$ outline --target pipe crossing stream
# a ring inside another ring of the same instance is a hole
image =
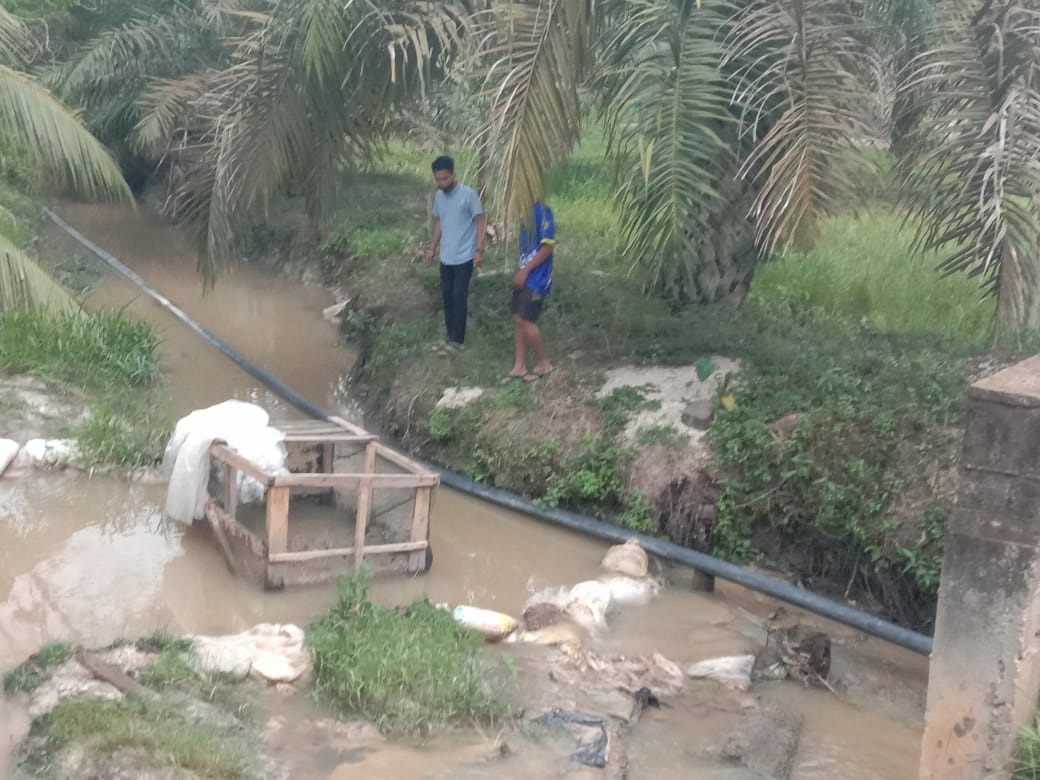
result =
[[[309,623],[327,609],[334,597],[334,587],[309,587],[270,593],[231,575],[206,528],[170,528],[161,522],[164,487],[69,473],[0,481],[0,670],[9,669],[47,641],[68,640],[94,646],[164,627],[183,632],[231,633],[261,622]],[[69,236],[121,275],[105,275],[87,301],[88,307],[123,307],[156,326],[167,376],[171,417],[233,397],[261,404],[276,417],[337,415],[358,419],[342,381],[354,359],[320,311],[332,302],[324,290],[281,279],[250,265],[238,266],[218,289],[203,298],[190,245],[178,232],[144,208],[66,205],[42,238],[40,251],[68,254]],[[843,698],[789,684],[762,683],[755,694],[794,708],[805,717],[793,780],[841,777],[851,780],[903,780],[916,774],[930,639],[764,575],[647,536],[643,545],[656,555],[724,579],[714,594],[691,592],[686,568],[671,570],[672,586],[648,607],[619,614],[603,643],[604,652],[659,653],[683,661],[723,654],[747,640],[734,626],[749,617],[763,617],[777,608],[773,596],[826,617],[818,625],[835,639],[833,671],[851,681]],[[633,536],[629,531],[566,512],[545,512],[525,500],[444,471],[431,522],[435,561],[428,577],[377,579],[372,595],[383,603],[405,603],[426,593],[433,602],[467,603],[516,615],[531,592],[552,585],[567,585],[599,575],[598,563],[608,544]],[[690,753],[691,732],[724,731],[733,717],[717,713],[701,694],[685,694],[672,709],[646,715],[630,744],[630,778],[739,778],[738,774],[717,773]],[[0,751],[26,727],[24,714],[0,706]],[[412,761],[396,755],[378,776],[398,776]],[[910,651],[863,637],[861,632],[890,639]],[[341,768],[315,777],[351,777]],[[220,351],[199,349],[199,337]],[[745,588],[772,593],[769,599]]]

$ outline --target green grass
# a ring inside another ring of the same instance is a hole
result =
[[[148,323],[128,320],[118,312],[108,311],[72,316],[32,312],[7,312],[0,316],[0,372],[33,374],[53,383],[71,386],[82,392],[90,401],[90,417],[66,432],[77,440],[83,465],[112,465],[134,467],[151,464],[158,460],[169,432],[169,421],[156,411],[156,405],[149,393],[160,381],[160,368],[156,354],[157,338]]]
[[[369,567],[356,577],[342,582],[335,606],[307,632],[314,657],[313,691],[318,701],[343,715],[371,720],[389,735],[424,737],[459,721],[490,721],[503,710],[491,682],[491,673],[477,653],[484,637],[460,628],[449,613],[420,600],[405,610],[388,609],[371,603],[368,598]]]
[[[72,646],[63,642],[56,642],[45,645],[35,654],[14,669],[4,675],[3,688],[5,693],[30,693],[44,683],[47,679],[49,670],[67,661],[73,654]]]
[[[185,711],[185,703],[174,700],[152,700],[132,695],[118,702],[93,699],[65,699],[49,714],[36,719],[32,726],[32,735],[47,739],[46,754],[34,758],[36,776],[48,776],[48,761],[62,748],[74,744],[83,746],[90,751],[105,754],[129,748],[143,754],[154,767],[174,767],[216,780],[243,780],[260,776],[253,755],[240,736],[217,727],[211,723],[192,719]]]
[[[863,321],[879,331],[915,336],[942,337],[970,346],[981,345],[987,337],[994,309],[993,299],[984,299],[977,281],[964,275],[942,277],[936,269],[942,259],[936,254],[915,254],[912,250],[912,228],[903,225],[899,215],[881,206],[866,214],[841,216],[827,221],[819,246],[805,254],[791,253],[758,269],[753,284],[753,296],[767,302],[790,301]]]

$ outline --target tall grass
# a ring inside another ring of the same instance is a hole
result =
[[[324,617],[308,630],[308,639],[314,655],[314,693],[318,700],[340,713],[372,720],[388,735],[424,736],[460,720],[487,721],[499,713],[501,708],[477,651],[484,638],[459,628],[449,613],[421,600],[405,610],[388,609],[369,602],[370,567],[366,567],[358,575],[341,583],[337,602]]]
[[[155,383],[161,374],[156,356],[157,338],[148,323],[123,318],[117,311],[103,311],[83,316],[53,315],[38,311],[4,313],[0,319],[0,371],[32,373],[47,379],[63,382],[90,389],[118,389],[147,387]]]
[[[841,216],[825,222],[819,246],[807,253],[790,253],[762,266],[756,274],[751,294],[764,301],[787,301],[808,305],[860,320],[879,331],[917,336],[939,336],[967,345],[980,344],[987,336],[994,309],[993,299],[985,299],[977,281],[964,275],[942,277],[936,270],[941,258],[935,253],[914,254],[911,247],[912,227],[904,225],[899,214],[880,207],[866,214]]]

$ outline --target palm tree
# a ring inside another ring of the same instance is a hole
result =
[[[965,272],[983,278],[997,299],[995,334],[998,339],[1014,339],[1025,330],[1036,330],[1040,313],[1040,72],[1040,12],[1019,0],[978,0],[973,3],[941,4],[931,46],[913,62],[905,87],[919,95],[923,117],[910,140],[910,151],[900,163],[905,199],[919,225],[918,242],[923,248],[948,252],[942,268],[947,273]]]
[[[93,197],[128,198],[129,192],[118,167],[106,149],[89,133],[76,116],[42,86],[17,67],[23,62],[27,32],[20,21],[0,7],[0,137],[24,151],[38,168],[49,177],[81,194]],[[16,218],[0,208],[0,309],[37,304],[68,305],[68,300],[56,283],[7,236],[13,232],[3,230],[3,223],[11,224]]]

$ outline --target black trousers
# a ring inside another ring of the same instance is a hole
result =
[[[448,265],[441,263],[440,268],[446,331],[448,340],[457,344],[464,344],[468,311],[468,289],[474,266],[472,260],[459,265]]]

